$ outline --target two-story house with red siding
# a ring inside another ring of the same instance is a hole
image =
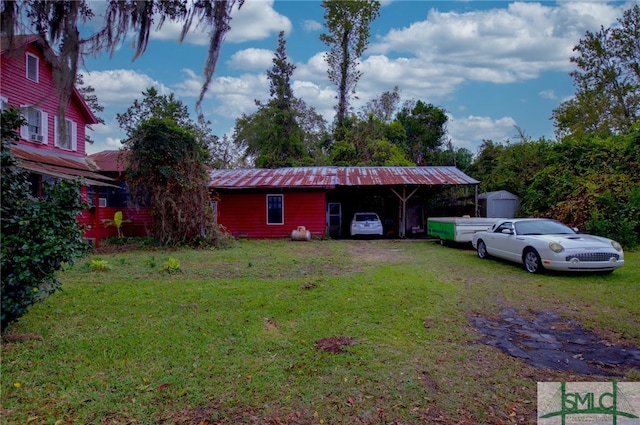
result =
[[[65,131],[58,127],[57,113],[60,97],[54,84],[53,67],[57,65],[46,58],[44,45],[38,35],[16,35],[11,41],[6,37],[1,37],[1,47],[0,100],[2,109],[19,108],[27,123],[20,128],[20,142],[11,148],[13,153],[20,161],[20,166],[30,172],[33,195],[42,196],[43,183],[63,179],[74,179],[79,178],[83,181],[82,193],[93,201],[92,193],[98,193],[100,187],[111,186],[110,179],[97,173],[94,165],[87,160],[85,148],[85,132],[88,125],[97,124],[97,120],[79,92],[75,87],[67,107],[64,121]],[[80,220],[89,226],[87,237],[94,237],[95,227],[100,222],[97,207],[83,213]]]

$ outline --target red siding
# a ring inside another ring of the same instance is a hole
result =
[[[106,226],[105,221],[112,220],[116,211],[123,211],[123,220],[128,221],[123,224],[121,230],[124,237],[140,237],[151,236],[153,224],[153,220],[151,208],[122,208],[106,207],[97,209],[98,218],[100,225],[100,239],[107,239],[113,237],[117,237],[117,230],[115,226]],[[92,212],[84,209],[78,219],[83,225],[92,227],[85,232],[85,238],[95,238],[96,211]]]
[[[63,151],[69,154],[83,157],[85,153],[85,126],[88,120],[81,110],[81,106],[76,96],[72,96],[67,109],[66,116],[77,124],[77,151],[63,150],[55,146],[55,118],[59,101],[59,97],[54,84],[52,72],[49,64],[45,61],[44,56],[34,42],[22,49],[2,54],[2,77],[0,81],[0,95],[5,99],[7,103],[15,107],[26,105],[33,105],[47,113],[47,138],[46,143],[34,143],[23,139],[19,143],[30,146],[36,146],[41,149],[49,151]],[[37,83],[26,78],[26,56],[27,52],[38,57],[39,78]]]
[[[218,193],[218,224],[222,225],[233,235],[237,237],[262,238],[279,238],[290,237],[292,232],[300,226],[305,226],[310,233],[312,237],[324,237],[326,230],[326,193],[322,191],[262,191],[256,192],[240,191]],[[278,225],[267,224],[267,194],[283,194],[284,224]]]

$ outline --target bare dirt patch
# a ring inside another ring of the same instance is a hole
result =
[[[400,243],[395,244],[391,246],[387,243],[381,244],[374,241],[352,241],[354,242],[349,244],[349,253],[351,257],[359,262],[370,263],[393,263],[406,261],[409,257]]]
[[[352,337],[341,336],[337,337],[324,338],[316,341],[316,346],[319,350],[324,351],[336,353],[341,353],[345,351],[344,347],[347,346],[357,345],[357,341]]]

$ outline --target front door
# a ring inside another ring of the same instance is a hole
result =
[[[341,203],[328,202],[327,205],[327,233],[330,237],[335,238],[341,238]]]

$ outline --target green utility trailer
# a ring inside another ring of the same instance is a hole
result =
[[[503,220],[502,218],[468,217],[432,217],[427,219],[427,234],[432,237],[439,239],[443,245],[447,242],[466,243],[471,243],[474,233],[481,231],[486,230],[498,221]]]

